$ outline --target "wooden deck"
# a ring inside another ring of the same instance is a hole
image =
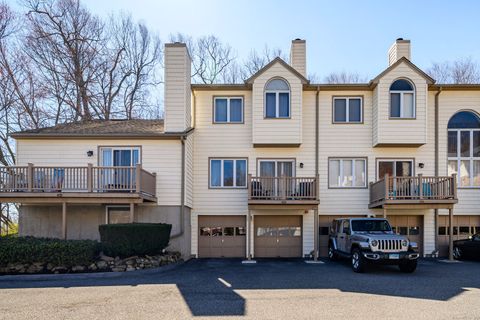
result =
[[[314,177],[289,177],[285,176],[279,177],[254,177],[250,175],[248,177],[248,202],[249,206],[257,206],[268,205],[270,206],[287,205],[288,207],[302,205],[316,205],[319,203],[318,190],[318,178]]]
[[[369,208],[401,208],[405,209],[412,208],[452,208],[454,204],[458,202],[457,195],[456,174],[449,177],[430,177],[419,175],[414,177],[393,177],[387,176],[374,183],[370,183],[370,197]]]
[[[0,167],[0,202],[27,203],[101,203],[110,204],[152,202],[156,202],[156,175],[145,170],[139,165],[132,167],[111,167],[101,166],[95,167],[91,164],[81,167],[37,166],[30,164],[26,166]]]

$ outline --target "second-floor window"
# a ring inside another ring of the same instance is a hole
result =
[[[247,159],[220,159],[210,159],[210,173],[209,184],[210,188],[245,188],[247,184],[246,185],[247,175]]]
[[[362,97],[333,97],[333,123],[363,123],[362,114]]]
[[[273,79],[268,82],[265,88],[265,118],[290,118],[290,88],[288,84],[285,80],[281,79]]]
[[[333,158],[329,160],[329,188],[366,188],[366,159],[358,158]]]
[[[405,79],[400,79],[393,82],[390,87],[390,118],[399,118],[410,119],[415,118],[415,91],[413,86],[411,82]]]
[[[213,117],[214,123],[243,123],[244,119],[243,112],[243,97],[215,97],[214,100]]]
[[[455,114],[448,122],[448,175],[457,174],[458,183],[459,187],[480,187],[480,117],[475,113],[468,111],[462,111]]]

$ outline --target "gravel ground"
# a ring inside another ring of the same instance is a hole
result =
[[[136,272],[81,275],[16,276],[0,276],[0,319],[181,319],[211,317],[219,318],[274,319],[329,319],[345,317],[355,319],[480,319],[480,262],[449,263],[433,261],[421,261],[416,272],[412,274],[402,274],[393,266],[382,266],[371,268],[367,274],[354,274],[346,262],[307,264],[301,260],[261,260],[252,265],[241,264],[240,260],[207,260],[193,260],[170,268]]]

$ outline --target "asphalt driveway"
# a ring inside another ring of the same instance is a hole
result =
[[[348,318],[352,319],[480,319],[480,262],[447,263],[432,261],[421,261],[415,274],[402,274],[393,266],[376,267],[366,274],[354,274],[347,263],[307,264],[301,260],[263,260],[254,265],[244,265],[238,260],[208,260],[192,260],[173,269],[142,272],[81,275],[30,277],[0,277],[0,319],[183,319],[209,316],[235,318],[268,319]]]

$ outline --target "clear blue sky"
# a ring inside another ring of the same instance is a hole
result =
[[[288,53],[291,40],[295,38],[307,39],[307,63],[308,73],[316,73],[321,79],[330,72],[339,71],[352,71],[372,78],[387,66],[387,50],[396,38],[401,37],[412,40],[412,61],[422,68],[428,68],[434,62],[456,59],[462,57],[470,57],[480,61],[480,1],[412,0],[393,1],[367,0],[351,1],[331,0],[327,1],[277,0],[239,0],[235,1],[223,0],[173,0],[169,1],[139,0],[118,0],[114,1],[84,0],[83,3],[95,13],[101,16],[117,11],[129,12],[137,20],[142,20],[165,41],[171,33],[180,32],[194,36],[214,34],[234,48],[240,58],[245,58],[253,47],[260,50],[267,44],[273,48],[280,48]]]

